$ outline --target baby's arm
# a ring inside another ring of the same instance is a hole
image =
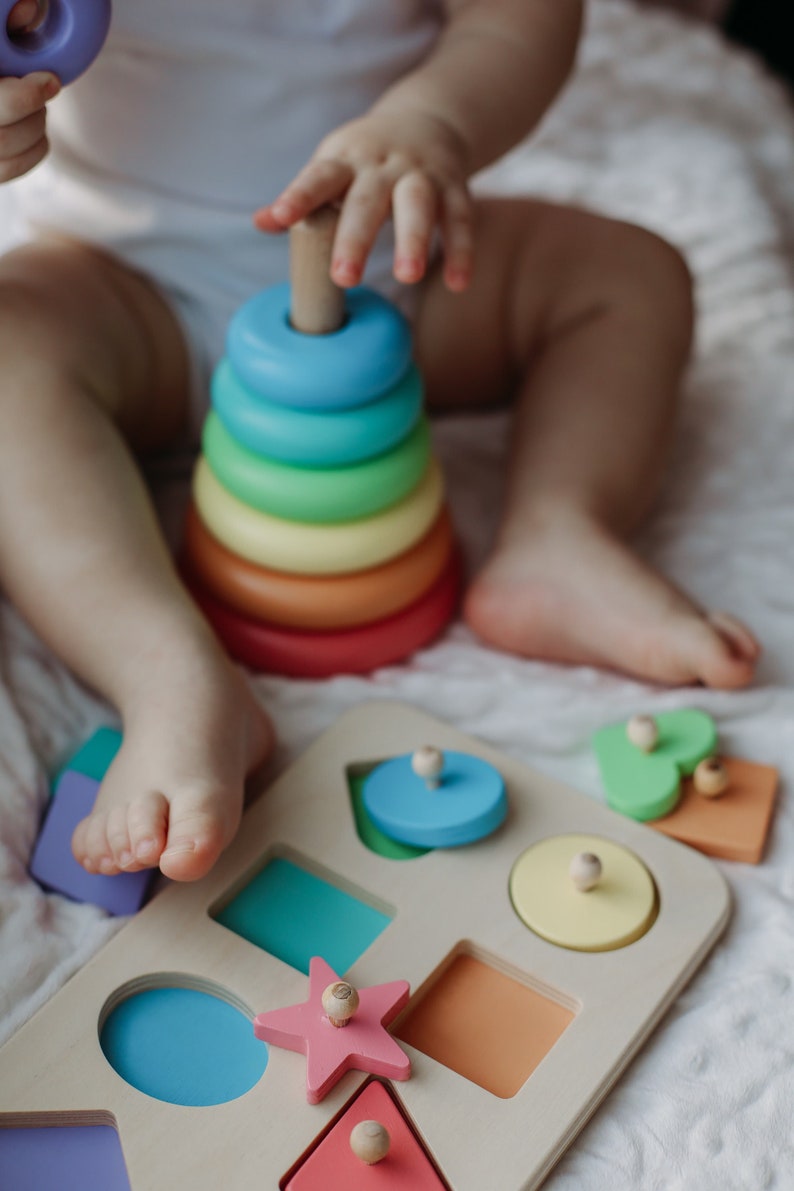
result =
[[[433,229],[439,228],[443,242],[445,283],[452,290],[464,290],[470,279],[473,253],[472,212],[467,178],[517,144],[539,121],[564,81],[573,63],[582,15],[582,0],[446,0],[447,22],[430,56],[415,70],[392,86],[366,115],[340,127],[323,140],[304,169],[273,202],[256,213],[257,226],[272,233],[286,229],[323,203],[342,203],[330,274],[339,285],[357,284],[381,224],[393,213],[395,228],[394,276],[410,284],[424,276]]]
[[[45,103],[59,92],[61,85],[54,74],[39,71],[22,78],[0,78],[0,184],[26,173],[41,161],[47,152]],[[38,0],[20,0],[9,13],[8,30],[23,30],[35,21],[39,12]]]

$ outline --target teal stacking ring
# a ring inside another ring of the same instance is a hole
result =
[[[249,388],[273,402],[301,409],[340,410],[364,405],[391,389],[410,367],[412,350],[411,333],[407,321],[395,306],[371,290],[361,287],[346,292],[346,320],[339,330],[325,335],[308,335],[295,330],[289,322],[290,288],[287,283],[261,291],[239,308],[229,323],[226,346],[233,369]]]
[[[203,434],[203,450],[213,472],[227,490],[249,507],[289,520],[312,523],[331,523],[349,521],[370,516],[400,501],[418,485],[427,469],[430,457],[430,436],[426,420],[422,419],[402,444],[385,454],[352,466],[327,469],[313,469],[284,464],[255,453],[238,443],[227,431],[216,413],[211,412],[206,421]]]
[[[227,359],[223,359],[215,371],[211,386],[212,404],[228,432],[240,443],[256,453],[287,463],[308,467],[329,467],[350,465],[384,453],[394,447],[408,435],[419,419],[423,398],[422,381],[416,368],[413,364],[392,389],[371,404],[337,412],[304,411],[276,404],[257,395],[242,383]]]

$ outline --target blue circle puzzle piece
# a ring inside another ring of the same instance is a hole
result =
[[[361,286],[346,292],[347,319],[337,331],[322,335],[304,334],[294,329],[289,322],[290,288],[286,283],[261,291],[239,308],[229,323],[226,346],[233,369],[247,386],[273,402],[297,408],[328,410],[352,408],[369,403],[394,386],[410,366],[412,350],[410,327],[401,312],[383,297]]]
[[[236,375],[229,359],[225,357],[215,370],[211,385],[212,405],[228,432],[241,444],[251,450],[284,463],[308,467],[328,468],[355,464],[391,450],[407,437],[420,417],[423,395],[421,378],[415,366],[411,365],[393,388],[376,401],[356,408],[338,411],[308,411],[281,405],[253,392]]]
[[[7,19],[17,0],[0,0],[0,77],[22,77],[35,71],[49,71],[57,75],[62,85],[70,83],[85,71],[100,51],[107,35],[111,17],[111,0],[50,0],[40,24],[29,32],[10,35],[7,28]]]
[[[415,847],[448,848],[476,842],[495,831],[506,818],[508,804],[503,778],[493,766],[479,758],[462,752],[446,751],[438,788],[428,789],[426,782],[412,771],[410,754],[398,757],[377,766],[365,779],[363,795],[365,808],[374,824],[390,838]]]

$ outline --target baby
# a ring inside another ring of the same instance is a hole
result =
[[[706,614],[641,561],[624,542],[654,499],[690,344],[692,311],[689,275],[677,253],[654,235],[632,226],[531,199],[472,199],[468,179],[530,133],[572,68],[582,13],[581,0],[244,0],[115,0],[111,35],[97,62],[62,95],[52,74],[0,80],[0,180],[4,219],[13,216],[17,247],[0,260],[0,399],[0,573],[5,589],[51,648],[122,713],[125,743],[104,781],[95,810],[76,830],[72,848],[87,870],[108,873],[157,865],[174,880],[196,879],[208,870],[239,827],[245,779],[271,749],[272,727],[238,671],[231,665],[177,578],[133,455],[171,445],[200,422],[208,368],[219,354],[228,318],[241,301],[287,274],[283,239],[256,232],[280,233],[322,204],[341,207],[330,273],[341,287],[388,275],[413,287],[416,354],[432,407],[472,409],[515,399],[515,422],[504,516],[491,556],[468,590],[463,614],[484,642],[528,657],[618,667],[649,681],[740,687],[752,679],[759,648],[748,629],[724,613]],[[19,0],[9,24],[19,30],[37,20],[37,0]],[[391,216],[395,227],[388,263],[377,233]]]

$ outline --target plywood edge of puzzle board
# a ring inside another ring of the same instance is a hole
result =
[[[492,1095],[417,1054],[414,1078],[399,1086],[401,1098],[440,1169],[456,1191],[478,1191],[494,1182],[506,1191],[534,1186],[604,1096],[718,937],[729,915],[725,883],[707,859],[609,811],[604,807],[414,709],[378,700],[348,712],[247,810],[242,830],[207,879],[192,886],[172,886],[159,894],[0,1051],[0,1112],[106,1111],[117,1119],[133,1187],[164,1186],[216,1191],[218,1169],[234,1172],[240,1186],[275,1185],[364,1079],[348,1075],[320,1106],[306,1106],[304,1057],[273,1049],[263,1080],[241,1099],[200,1111],[150,1101],[124,1084],[104,1060],[97,1039],[97,1014],[114,991],[150,972],[187,972],[227,989],[251,1014],[304,999],[305,977],[211,921],[208,909],[259,866],[274,846],[313,858],[353,886],[367,890],[398,911],[393,923],[348,975],[363,984],[403,978],[416,990],[460,941],[471,939],[475,955],[486,947],[495,965],[527,975],[588,1003],[517,1096],[497,1103]],[[639,942],[618,952],[585,955],[542,944],[520,923],[509,904],[507,881],[512,862],[534,839],[559,833],[572,816],[589,832],[608,834],[639,853],[657,880],[661,902],[659,921]],[[407,864],[384,861],[360,844],[350,811],[345,766],[381,759],[426,743],[469,750],[501,768],[511,804],[507,824],[482,844],[461,853],[431,853]],[[450,881],[460,871],[477,890],[471,906],[449,896]],[[614,989],[632,981],[632,1001],[616,1015]],[[489,1120],[488,1147],[465,1123],[484,1116]],[[427,910],[443,892],[445,913],[433,916]]]

